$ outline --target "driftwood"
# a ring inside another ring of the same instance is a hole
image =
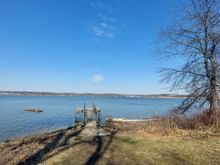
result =
[[[43,110],[38,108],[25,108],[24,111],[35,112],[43,112]]]

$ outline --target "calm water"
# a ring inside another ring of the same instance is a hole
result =
[[[0,141],[6,140],[6,139],[14,137],[38,132],[50,131],[58,128],[67,127],[72,125],[74,121],[74,111],[77,107],[81,107],[84,102],[90,105],[94,103],[103,110],[103,116],[107,117],[112,116],[112,117],[129,118],[141,118],[150,117],[156,115],[160,115],[166,113],[168,110],[177,105],[181,102],[181,99],[165,99],[143,98],[124,97],[100,96],[0,96]],[[25,112],[23,109],[29,107],[35,107],[43,109],[45,111],[42,113]]]

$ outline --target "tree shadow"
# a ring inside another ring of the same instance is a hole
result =
[[[71,129],[70,127],[70,129],[62,130],[56,132],[57,134],[53,139],[51,142],[47,143],[43,149],[41,149],[32,155],[30,156],[26,159],[18,163],[18,165],[34,165],[42,162],[45,155],[46,155],[53,151],[58,149],[58,152],[55,153],[57,153],[61,151],[59,150],[63,150],[70,147],[78,143],[75,143],[71,145],[67,145],[70,139],[71,138],[76,136],[84,129],[77,130],[79,131],[74,131],[73,133],[67,134],[67,131]]]
[[[48,142],[43,141],[45,144],[44,148],[43,148],[39,150],[35,153],[31,155],[27,158],[26,159],[19,162],[18,165],[35,165],[41,163],[46,160],[60,153],[61,152],[74,146],[83,143],[94,144],[95,142],[96,147],[96,151],[92,154],[86,162],[85,165],[92,165],[96,164],[99,159],[101,158],[108,148],[112,141],[116,133],[116,131],[113,132],[109,135],[100,136],[97,132],[97,134],[94,138],[88,141],[86,140],[80,139],[78,135],[82,132],[83,128],[77,131],[72,128],[68,128],[70,129],[66,129],[54,132],[51,134],[49,134],[49,136],[51,135],[53,139]],[[76,137],[73,141],[70,141],[70,139]],[[72,132],[68,133],[69,130],[74,132]]]
[[[107,136],[103,137],[98,135],[93,139],[95,140],[93,140],[96,144],[97,145],[96,150],[89,158],[86,162],[85,165],[94,165],[98,162],[99,158],[100,160],[101,158],[108,148],[110,144],[111,144],[114,137],[116,133],[117,132],[112,132],[111,135]],[[103,139],[105,138],[106,140],[106,137],[108,137],[108,139],[106,143],[106,145]]]

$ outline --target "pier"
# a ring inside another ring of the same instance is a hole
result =
[[[110,135],[110,133],[105,131],[101,126],[102,124],[101,118],[102,119],[101,113],[101,109],[96,107],[94,103],[92,106],[93,107],[86,107],[86,104],[83,104],[85,105],[81,108],[78,108],[75,113],[75,126],[82,126],[83,128],[81,132],[78,137],[82,140],[85,141],[91,140],[96,138],[97,137],[105,136]]]
[[[96,107],[96,105],[94,104],[92,104],[92,107],[86,107],[86,104],[83,104],[85,105],[81,108],[77,108],[76,112],[75,113],[75,124],[77,125],[81,125],[85,126],[86,125],[90,122],[95,122],[97,126],[100,126],[101,124],[101,109]]]

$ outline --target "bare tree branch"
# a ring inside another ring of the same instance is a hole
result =
[[[162,31],[160,37],[161,37],[162,55],[166,57],[181,56],[185,58],[185,64],[180,68],[164,68],[160,70],[163,76],[162,82],[165,82],[171,84],[170,89],[173,90],[184,89],[188,96],[178,108],[178,112],[184,113],[190,110],[194,105],[205,106],[209,105],[209,110],[211,114],[219,110],[220,76],[220,2],[216,0],[191,0],[190,5],[182,10],[182,13],[178,13],[178,19],[175,20],[175,23],[165,30]]]

